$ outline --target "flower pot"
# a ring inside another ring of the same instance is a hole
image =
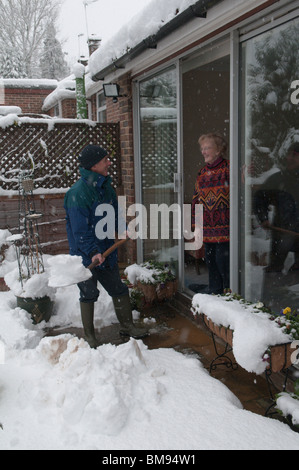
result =
[[[224,340],[225,342],[231,346],[232,346],[233,336],[233,331],[226,327],[222,326],[220,330],[220,338]]]
[[[157,285],[156,290],[156,294],[159,301],[172,298],[175,294],[177,290],[177,282],[176,280],[174,281],[168,281],[158,284]]]
[[[219,326],[215,324],[212,320],[207,318],[207,316],[203,314],[204,318],[204,322],[211,332],[217,336],[225,341],[228,345],[232,346],[233,342],[233,330],[223,326]]]
[[[30,313],[34,324],[37,324],[43,321],[49,322],[52,314],[54,303],[48,296],[43,296],[45,297],[35,299],[27,297],[28,298],[22,297],[17,297],[17,306],[25,310]]]
[[[161,301],[167,298],[169,297],[167,297],[169,294],[167,288],[167,284],[165,283],[161,283],[157,285],[156,292],[157,297],[159,301]]]
[[[151,303],[155,301],[157,299],[157,295],[156,286],[152,284],[143,284],[139,281],[138,280],[137,287],[138,289],[143,292],[145,299],[145,300],[147,303]]]
[[[294,362],[294,357],[296,357],[296,351],[298,354],[298,347],[292,347],[293,343],[287,343],[285,344],[277,345],[270,348],[270,363],[268,367],[271,368],[272,372],[279,372],[290,367]]]
[[[167,281],[166,285],[167,297],[168,298],[172,298],[176,293],[178,289],[178,284],[177,280],[173,280],[175,281]]]

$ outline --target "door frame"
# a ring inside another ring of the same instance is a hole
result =
[[[231,284],[236,289],[236,281],[239,282],[237,265],[238,263],[238,216],[238,203],[239,199],[235,196],[239,189],[236,184],[238,171],[238,162],[235,157],[238,154],[235,149],[238,149],[239,137],[236,125],[238,122],[238,91],[233,92],[233,90],[238,90],[238,75],[239,71],[238,60],[235,59],[235,55],[239,50],[239,38],[237,32],[233,32],[229,34],[203,44],[198,50],[193,50],[193,52],[188,54],[190,62],[197,60],[196,68],[205,65],[214,60],[226,56],[230,56],[230,100],[229,109],[230,163],[231,167],[230,180],[230,236],[231,240],[230,261]],[[182,61],[187,57],[180,59],[180,112],[181,110],[180,119],[181,122],[180,127],[181,132],[180,139],[180,162],[181,172],[183,173],[184,164],[183,145],[183,115],[182,111],[183,101],[183,95],[182,91],[183,85],[183,75],[188,69],[184,70],[185,63]],[[181,292],[190,298],[191,292],[185,285],[185,281],[184,250],[182,248],[180,264],[181,269],[179,273]],[[210,50],[216,50],[216,55],[212,57],[209,61],[205,60]],[[181,198],[181,208],[184,202],[184,188],[182,185]],[[217,51],[219,47],[221,52]]]
[[[135,163],[135,185],[136,203],[142,202],[141,163],[140,105],[139,87],[140,83],[164,71],[172,66],[176,67],[177,91],[177,179],[179,183],[179,190],[177,194],[177,202],[183,209],[184,201],[183,173],[184,167],[183,142],[183,96],[182,92],[183,86],[183,65],[187,57],[199,57],[220,44],[225,44],[222,56],[230,55],[230,123],[229,127],[230,141],[230,222],[230,257],[231,289],[235,292],[239,292],[239,193],[239,160],[238,156],[239,142],[239,69],[240,39],[238,30],[234,30],[228,34],[210,40],[185,54],[154,69],[140,78],[133,80],[132,84],[133,90],[133,132]],[[179,291],[189,296],[184,286],[185,281],[184,264],[184,240],[178,240],[178,269]],[[143,240],[137,238],[137,263],[143,263]]]
[[[176,176],[176,180],[178,184],[178,191],[174,191],[177,193],[176,202],[181,208],[181,194],[182,190],[181,177],[181,154],[180,149],[181,145],[180,141],[181,131],[181,108],[180,101],[181,97],[180,86],[180,75],[179,70],[180,64],[179,59],[175,59],[156,68],[147,74],[133,81],[132,85],[133,87],[133,134],[135,162],[135,185],[136,203],[142,203],[142,182],[141,173],[142,169],[141,146],[140,94],[140,83],[150,79],[155,76],[161,74],[172,67],[176,70],[177,114],[177,173],[174,176],[174,181]],[[144,261],[143,250],[143,240],[139,238],[136,240],[137,244],[137,263],[141,263]],[[181,262],[182,240],[178,240],[178,278],[180,278],[181,266]]]

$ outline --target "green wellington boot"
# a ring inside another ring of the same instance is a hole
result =
[[[120,335],[124,336],[128,336],[132,337],[136,339],[140,339],[145,337],[149,335],[148,331],[144,328],[140,328],[135,326],[133,322],[131,304],[129,295],[124,295],[126,296],[114,297],[112,298],[117,318],[121,326]]]
[[[97,339],[95,335],[94,322],[94,303],[86,303],[80,302],[80,305],[82,322],[84,330],[84,338],[88,343],[90,347],[95,349],[99,346],[99,342]]]

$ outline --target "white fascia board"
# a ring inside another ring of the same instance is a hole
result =
[[[156,50],[148,50],[126,66],[126,71],[130,71],[133,76],[138,74],[147,68],[152,67],[159,62],[164,60],[181,50],[189,47],[194,43],[220,29],[224,26],[234,21],[258,7],[267,3],[267,0],[228,0],[217,5],[207,12],[207,19],[196,18],[188,23],[159,42]]]
[[[153,67],[162,61],[166,60],[174,54],[189,47],[193,44],[209,35],[214,31],[220,30],[224,26],[241,18],[257,8],[268,3],[268,0],[226,0],[208,10],[207,19],[195,18],[165,38],[159,41],[156,49],[148,49],[137,57],[126,64],[125,68],[116,70],[108,74],[105,78],[105,82],[111,82],[116,81],[125,74],[130,73],[133,77],[142,73],[143,71]],[[276,9],[294,3],[289,0],[278,0],[273,5],[265,8],[265,15]],[[104,82],[96,82],[88,91],[88,97],[101,89]],[[261,11],[255,17],[261,18]],[[250,23],[250,18],[245,21]],[[233,29],[238,28],[235,24]],[[231,31],[227,29],[227,34]],[[256,19],[253,16],[252,20]],[[238,26],[244,26],[244,24]]]

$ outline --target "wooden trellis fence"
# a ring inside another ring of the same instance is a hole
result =
[[[19,220],[19,200],[18,196],[20,171],[32,172],[34,180],[35,207],[44,215],[39,224],[41,242],[44,253],[55,254],[68,252],[68,244],[66,239],[65,220],[65,213],[63,207],[64,192],[79,178],[78,156],[83,147],[88,144],[95,144],[100,145],[108,150],[112,164],[110,168],[110,173],[115,188],[121,188],[121,173],[119,124],[89,124],[82,122],[76,122],[56,123],[52,120],[40,122],[24,122],[20,120],[14,124],[0,129],[0,229],[8,229],[13,233],[18,232]]]
[[[78,156],[83,147],[88,144],[94,144],[101,145],[109,151],[112,163],[111,174],[114,186],[118,188],[121,184],[120,157],[119,130],[119,124],[99,124],[89,125],[81,122],[75,123],[53,123],[53,119],[42,123],[20,122],[5,128],[0,128],[0,161],[1,165],[0,186],[2,190],[18,190],[19,183],[18,178],[20,170],[34,170],[35,189],[51,189],[55,188],[64,189],[69,187],[79,178],[78,167]]]

